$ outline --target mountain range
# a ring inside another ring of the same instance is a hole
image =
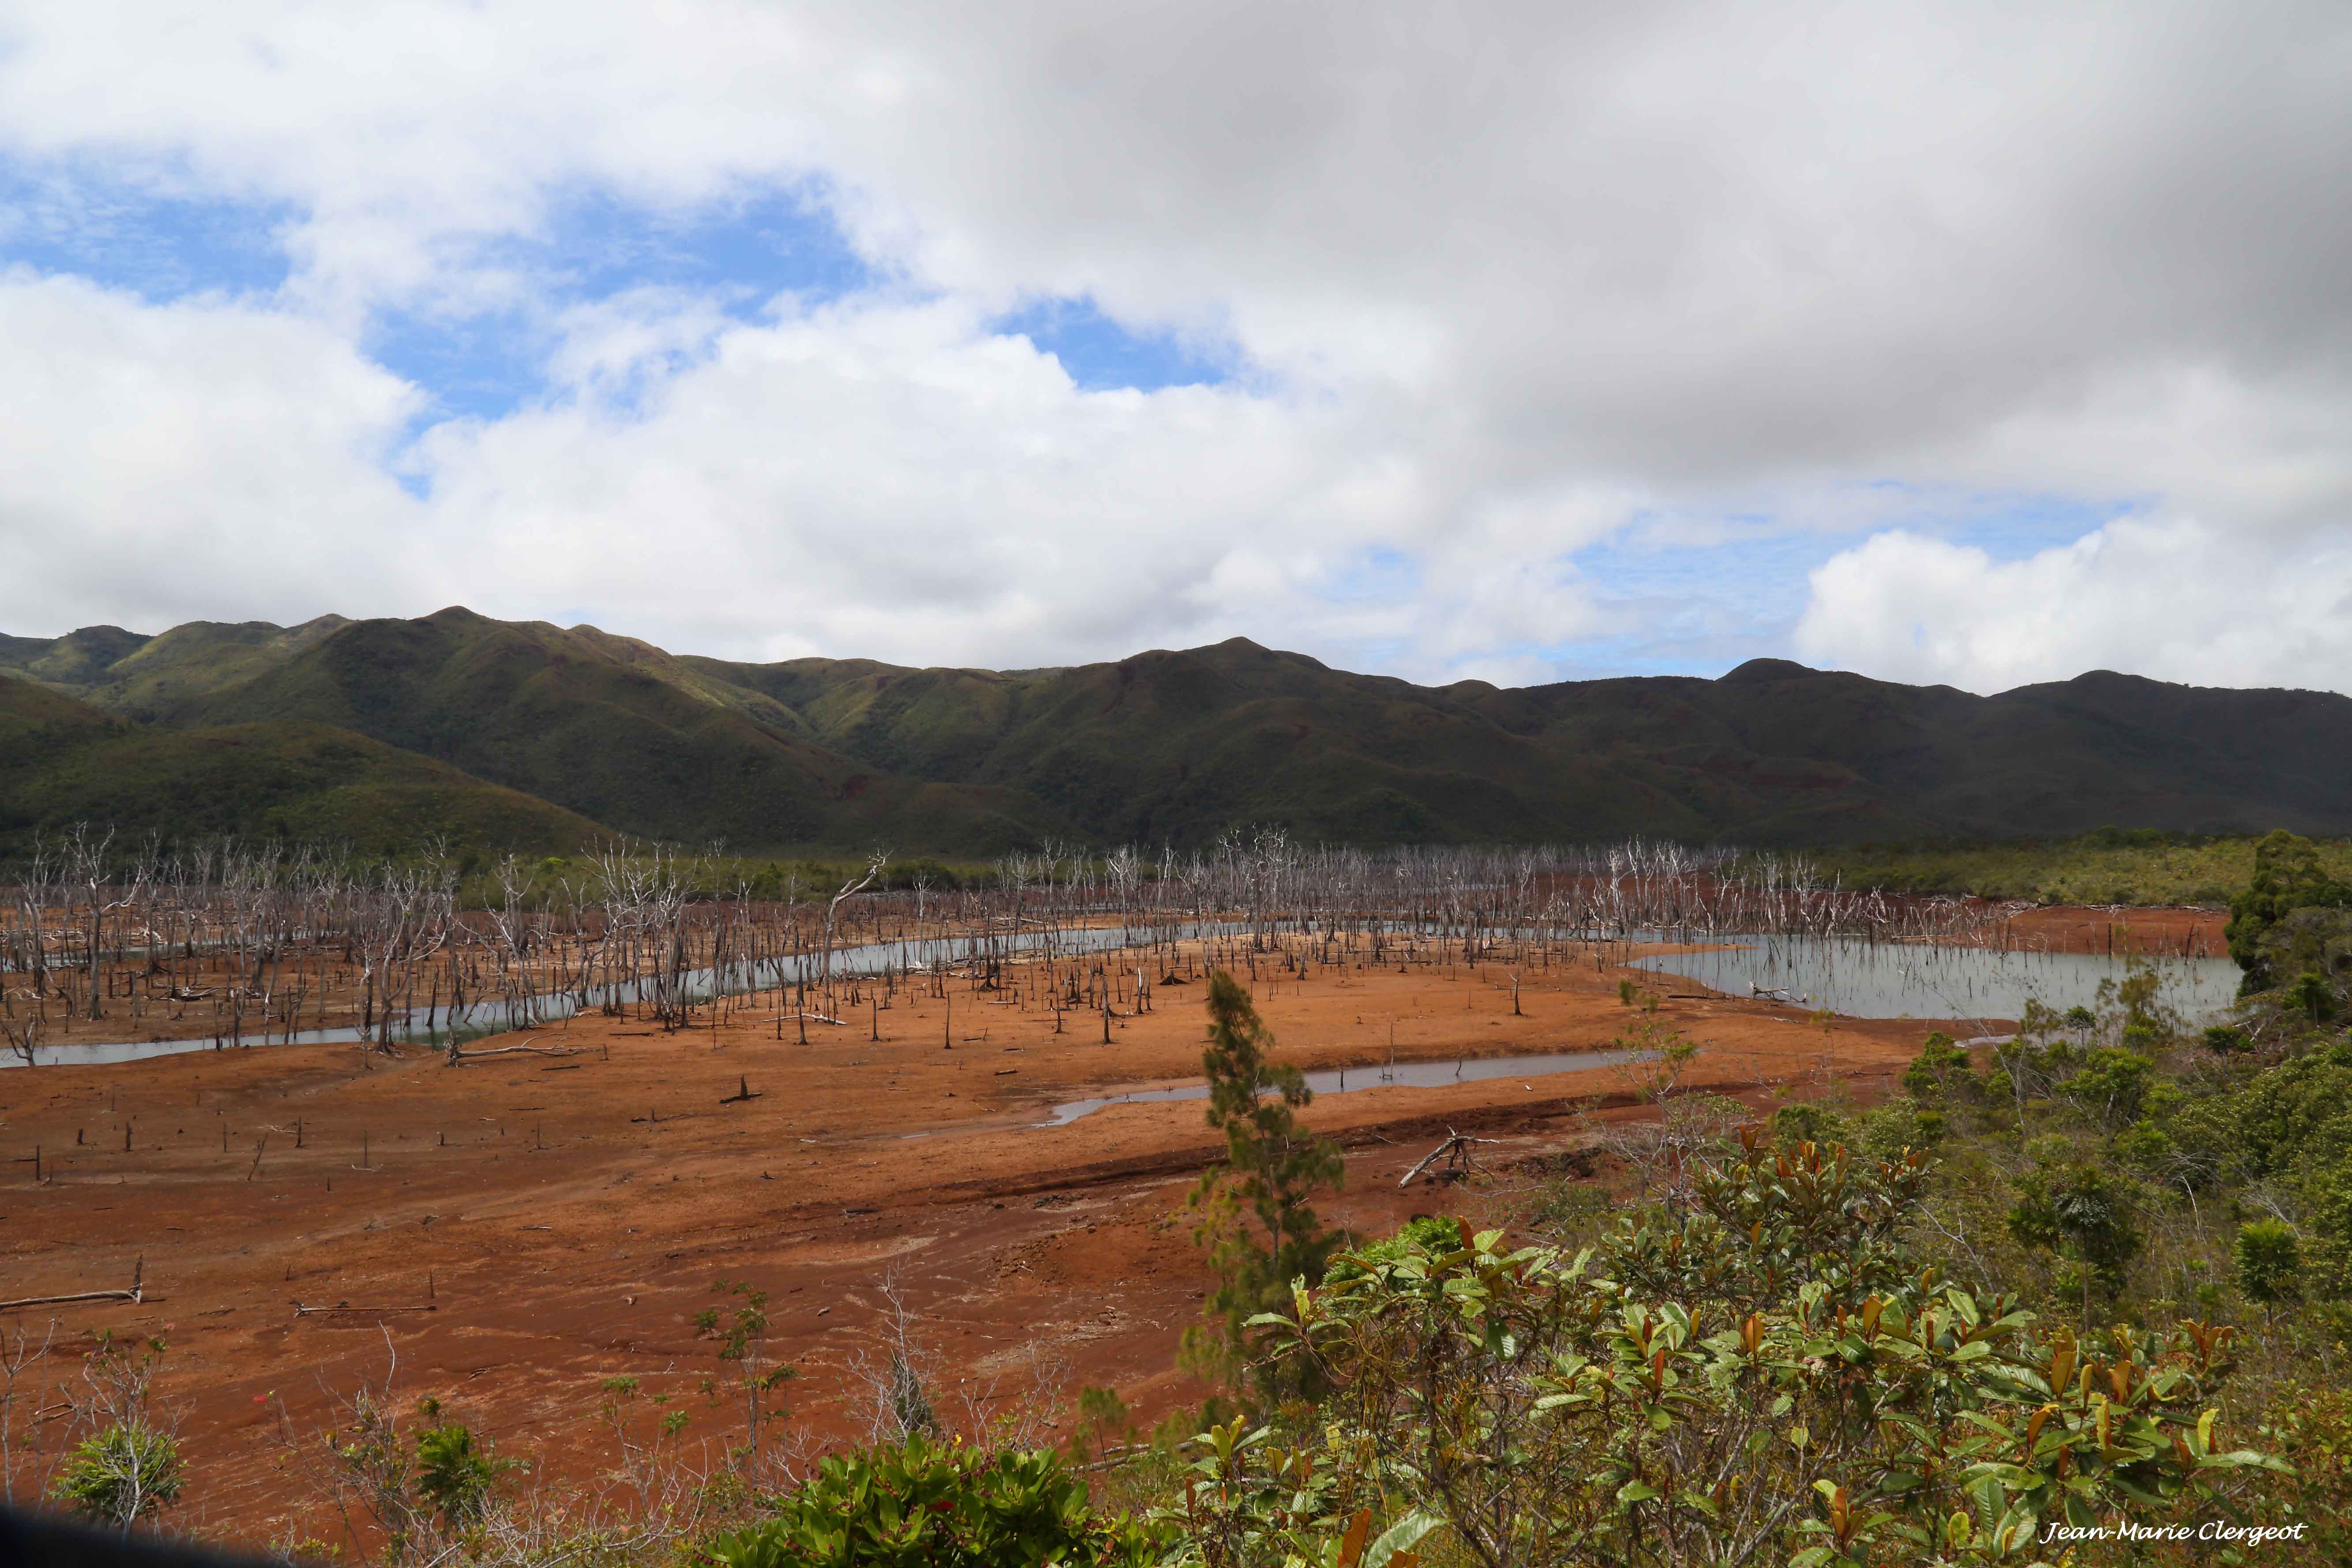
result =
[[[1045,838],[1192,846],[1247,824],[1279,824],[1313,841],[1356,843],[1588,841],[1640,834],[1769,846],[2066,836],[2105,825],[2197,832],[2352,833],[2352,699],[2319,691],[2198,689],[2103,671],[1986,697],[1759,658],[1717,678],[1640,677],[1506,689],[1474,680],[1433,688],[1340,670],[1243,639],[1077,667],[1006,671],[814,658],[755,665],[677,654],[593,627],[498,621],[456,607],[422,618],[184,625],[152,637],[100,626],[50,639],[0,636],[0,852],[79,820],[168,835],[273,834],[393,848],[425,837],[552,853],[614,833],[764,853],[887,844],[898,852],[981,858]]]

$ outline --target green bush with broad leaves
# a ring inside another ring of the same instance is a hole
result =
[[[2260,1436],[2289,1468],[2275,1486],[2273,1500],[2280,1521],[2304,1525],[2311,1561],[2335,1563],[2352,1563],[2352,1392],[2336,1386],[2288,1386],[2279,1389],[2273,1418]]]
[[[1929,1172],[1923,1155],[1872,1163],[1813,1143],[1778,1152],[1754,1125],[1741,1131],[1742,1153],[1696,1172],[1689,1214],[1631,1214],[1600,1249],[1509,1247],[1496,1230],[1407,1245],[1399,1258],[1357,1258],[1362,1273],[1296,1292],[1292,1310],[1253,1320],[1262,1355],[1311,1359],[1328,1391],[1308,1435],[1213,1432],[1180,1510],[1197,1560],[1216,1568],[1336,1562],[1357,1519],[1412,1530],[1442,1525],[1449,1554],[1486,1568],[1781,1562],[1796,1567],[2039,1563],[2045,1522],[2175,1521],[2232,1515],[2279,1461],[2226,1441],[2216,1397],[2232,1368],[2231,1329],[2188,1322],[2168,1334],[2121,1326],[2100,1335],[2042,1324],[2011,1298],[1966,1291],[1912,1264],[1902,1237]]]
[[[1418,1568],[1420,1542],[1444,1525],[1441,1516],[1388,1496],[1360,1469],[1332,1463],[1328,1455],[1311,1445],[1284,1444],[1270,1426],[1249,1427],[1247,1415],[1237,1415],[1194,1438],[1196,1456],[1181,1479],[1181,1502],[1160,1511],[1160,1520],[1181,1530],[1181,1545],[1167,1562],[1198,1568]],[[1375,1515],[1402,1508],[1402,1515],[1375,1532]]]
[[[1363,1276],[1372,1266],[1402,1258],[1415,1244],[1424,1247],[1444,1242],[1455,1232],[1456,1221],[1434,1215],[1417,1215],[1393,1235],[1332,1259],[1323,1274],[1326,1284]]]
[[[997,1452],[916,1435],[905,1443],[830,1457],[761,1523],[707,1542],[696,1558],[717,1568],[1138,1568],[1159,1562],[1166,1531],[1128,1518],[1102,1518],[1092,1510],[1085,1484],[1050,1450]]]

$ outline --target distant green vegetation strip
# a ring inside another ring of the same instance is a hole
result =
[[[1878,887],[1895,891],[1960,894],[2054,903],[2223,906],[2248,885],[2253,872],[2255,837],[2213,837],[2146,830],[2104,829],[2065,840],[1890,846],[1864,845],[1811,852],[1806,857],[1825,876],[1834,876],[1848,887]],[[2320,840],[2315,847],[2322,867],[2339,879],[2352,879],[2352,839]]]

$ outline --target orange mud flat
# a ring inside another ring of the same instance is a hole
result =
[[[2228,919],[2227,911],[2198,908],[2137,908],[2093,909],[2070,906],[2046,906],[2025,909],[2011,918],[2012,934],[2023,944],[2067,953],[2127,955],[2136,953],[2157,957],[2227,957],[2227,943],[2222,933]]]
[[[1,1072],[0,1298],[121,1288],[143,1268],[144,1300],[29,1307],[0,1314],[0,1330],[55,1323],[68,1352],[103,1333],[169,1339],[160,1389],[193,1464],[181,1522],[215,1536],[262,1542],[308,1512],[285,1435],[315,1446],[338,1394],[394,1379],[403,1401],[428,1394],[551,1479],[591,1478],[614,1458],[594,1415],[604,1378],[629,1373],[693,1413],[688,1441],[732,1429],[696,1387],[729,1371],[692,1323],[724,1279],[768,1292],[772,1353],[801,1369],[787,1389],[801,1441],[862,1436],[870,1405],[854,1364],[877,1354],[887,1285],[910,1312],[944,1409],[1006,1413],[1039,1400],[1035,1372],[1118,1389],[1144,1423],[1204,1393],[1173,1370],[1175,1350],[1210,1284],[1182,1212],[1183,1192],[1221,1150],[1199,1100],[1116,1105],[1063,1126],[1040,1126],[1056,1101],[1199,1076],[1202,986],[1161,984],[1153,1012],[1118,1018],[1035,1011],[952,981],[952,993],[845,1010],[841,1025],[779,1026],[768,997],[682,1033],[601,1016],[467,1047],[534,1047],[450,1067],[440,1055],[372,1056],[352,1047],[279,1047]],[[1591,963],[1522,971],[1517,1001],[1503,971],[1380,973],[1325,968],[1255,986],[1283,1058],[1313,1068],[1603,1048],[1641,1019],[1618,1000],[1620,971]],[[1476,1201],[1475,1192],[1397,1184],[1450,1128],[1503,1140],[1480,1154],[1492,1166],[1574,1143],[1580,1114],[1636,1115],[1625,1073],[1599,1068],[1320,1096],[1303,1117],[1347,1150],[1347,1187],[1321,1206],[1333,1223],[1379,1236],[1414,1213]],[[1668,998],[1657,1017],[1703,1046],[1683,1082],[1767,1102],[1782,1085],[1806,1094],[1839,1079],[1874,1098],[1916,1051],[1927,1021],[1818,1021],[1750,999]],[[69,1352],[43,1364],[53,1377],[74,1375]]]

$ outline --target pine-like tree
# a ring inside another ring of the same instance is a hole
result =
[[[1202,1066],[1209,1089],[1207,1121],[1227,1136],[1226,1160],[1204,1174],[1187,1200],[1198,1215],[1193,1240],[1207,1249],[1221,1283],[1208,1303],[1210,1323],[1187,1334],[1187,1361],[1198,1370],[1232,1382],[1242,1364],[1245,1323],[1254,1314],[1288,1306],[1294,1280],[1318,1281],[1340,1238],[1326,1233],[1310,1200],[1318,1189],[1340,1186],[1345,1163],[1336,1143],[1298,1129],[1295,1113],[1313,1099],[1299,1068],[1271,1059],[1275,1041],[1257,1016],[1248,993],[1227,972],[1212,975],[1206,1002],[1211,1022]],[[1259,1368],[1255,1377],[1263,1394],[1282,1392],[1281,1377],[1271,1368]]]

